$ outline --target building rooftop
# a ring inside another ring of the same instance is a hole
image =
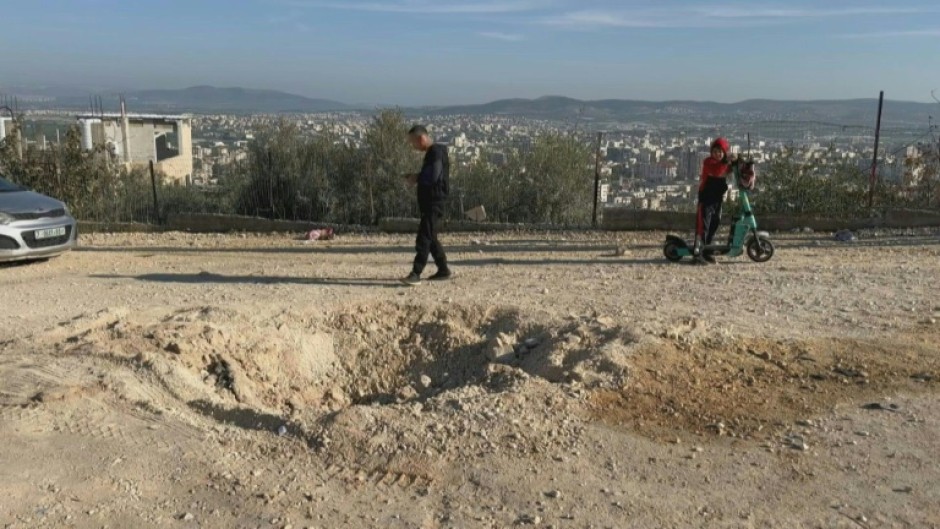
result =
[[[188,119],[193,119],[191,114],[172,115],[156,114],[137,114],[129,113],[127,115],[128,119],[133,120],[160,121],[176,121]],[[101,114],[81,114],[75,117],[78,119],[102,119],[109,120],[122,118],[122,114],[118,113],[103,113]]]

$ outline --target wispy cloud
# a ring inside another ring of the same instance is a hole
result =
[[[313,29],[306,23],[301,21],[299,13],[293,13],[289,15],[275,15],[267,17],[266,23],[279,29],[292,29],[299,32],[308,33]]]
[[[514,34],[498,32],[481,32],[477,34],[481,37],[508,42],[519,42],[525,40],[525,36],[518,34]]]
[[[287,0],[285,4],[295,7],[305,7],[355,11],[398,13],[431,14],[485,14],[518,13],[542,9],[554,3],[550,1],[525,0],[474,2],[454,2],[440,1],[434,2],[406,0],[383,2],[343,2],[311,0]]]
[[[711,18],[732,19],[793,19],[870,16],[913,15],[940,12],[938,8],[910,7],[864,7],[837,9],[815,8],[803,8],[785,9],[758,7],[754,8],[721,6],[710,8],[701,8],[694,10],[698,15]]]
[[[542,18],[539,22],[545,25],[567,29],[632,28],[680,28],[713,27],[723,23],[719,21],[692,14],[688,11],[678,10],[667,11],[663,10],[648,10],[616,11],[582,10]]]
[[[886,31],[882,31],[862,33],[855,33],[838,35],[840,38],[853,39],[873,39],[896,38],[940,38],[940,28],[936,29],[906,30]]]
[[[778,24],[809,19],[918,15],[932,13],[940,13],[940,7],[865,7],[841,9],[809,8],[794,8],[790,9],[754,6],[717,5],[708,7],[698,7],[618,10],[583,10],[566,12],[542,17],[537,22],[541,24],[566,29],[637,28],[705,28],[726,26],[729,22],[737,20],[760,24]]]

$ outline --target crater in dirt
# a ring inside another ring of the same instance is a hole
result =
[[[248,430],[277,432],[301,439],[335,465],[428,478],[445,462],[506,450],[521,456],[573,450],[584,429],[582,403],[590,388],[620,388],[629,376],[629,358],[639,342],[633,333],[604,318],[573,318],[560,322],[527,320],[516,309],[450,305],[439,307],[383,303],[352,306],[324,313],[304,314],[286,313],[265,317],[212,307],[181,310],[152,322],[136,320],[122,313],[98,315],[89,326],[78,320],[59,344],[60,352],[83,362],[117,364],[112,388],[121,398],[145,409],[176,410],[202,418]]]
[[[678,432],[751,438],[830,410],[839,403],[876,400],[897,392],[934,391],[940,382],[940,335],[937,325],[878,340],[821,339],[812,341],[774,341],[753,337],[739,337],[700,322],[683,322],[659,336],[640,336],[606,317],[572,318],[560,321],[528,319],[514,309],[451,305],[441,307],[380,303],[351,306],[322,313],[261,316],[211,307],[181,310],[154,322],[138,322],[123,314],[103,315],[90,328],[79,325],[59,345],[66,354],[85,355],[136,369],[136,382],[125,384],[122,391],[130,401],[148,402],[156,391],[167,392],[200,415],[249,429],[303,431],[310,444],[342,453],[385,453],[389,459],[404,453],[416,456],[427,450],[462,454],[459,443],[481,451],[506,445],[536,453],[546,438],[562,447],[578,434],[581,420],[601,420],[656,438],[674,438]]]
[[[139,323],[120,316],[66,338],[63,345],[68,351],[111,355],[133,360],[158,374],[164,385],[183,400],[225,402],[273,413],[294,413],[306,410],[335,411],[356,404],[392,404],[423,398],[481,382],[491,374],[487,367],[492,364],[510,366],[551,382],[577,382],[591,386],[620,384],[627,375],[627,350],[637,339],[627,330],[606,321],[568,321],[557,325],[528,321],[512,308],[487,308],[451,305],[440,308],[385,303],[356,306],[315,316],[281,314],[271,321],[259,321],[248,315],[212,307],[181,310],[155,323]]]

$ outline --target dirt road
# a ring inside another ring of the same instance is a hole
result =
[[[486,234],[444,236],[457,278],[412,288],[396,283],[410,268],[412,239],[404,236],[342,235],[335,241],[305,244],[288,236],[144,234],[86,236],[80,250],[45,263],[0,268],[0,527],[504,528],[739,527],[940,527],[940,234],[923,231],[891,234],[862,233],[855,243],[834,242],[829,235],[778,235],[775,259],[760,266],[739,258],[709,268],[667,263],[661,254],[662,234]]]

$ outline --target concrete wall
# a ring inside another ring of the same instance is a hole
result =
[[[588,229],[590,226],[567,226],[544,224],[523,224],[493,223],[451,220],[444,220],[441,224],[441,232],[490,232],[526,230],[547,231],[578,230]],[[420,220],[415,218],[381,218],[378,224],[378,231],[385,233],[416,233],[419,225]]]
[[[695,223],[695,215],[691,213],[684,213],[646,210],[629,208],[604,208],[601,229],[612,231],[675,230],[687,230],[694,229]]]
[[[164,174],[170,183],[185,184],[191,183],[193,172],[192,128],[189,120],[177,121],[174,128],[177,136],[179,155],[175,157],[166,159],[156,164],[155,169]]]
[[[343,231],[415,234],[418,228],[419,219],[409,218],[381,218],[378,227],[342,225],[326,223],[299,221],[284,221],[233,215],[199,214],[174,214],[168,216],[164,229],[172,231],[185,231],[209,233],[238,231],[264,233],[269,232],[304,232],[314,229],[328,227]],[[586,227],[566,227],[553,225],[478,223],[466,221],[445,221],[442,225],[442,231],[451,232],[474,232],[527,230],[556,231],[571,229],[585,229]]]
[[[165,182],[180,185],[187,185],[191,183],[191,178],[193,170],[193,165],[191,157],[188,161],[179,156],[171,158],[155,164],[155,170],[165,175]]]
[[[102,222],[78,221],[78,229],[79,235],[93,233],[152,233],[166,231],[163,227],[150,224],[138,223],[116,223]]]
[[[758,215],[757,219],[759,228],[770,231],[787,231],[798,228],[808,227],[818,231],[835,231],[843,229],[933,227],[940,226],[940,211],[886,209],[876,211],[868,218],[823,217],[816,215]],[[685,213],[639,210],[628,208],[606,208],[601,226],[603,230],[612,231],[634,231],[657,230],[688,231],[694,229],[695,217],[693,213]],[[723,222],[726,226],[731,218],[724,218]]]
[[[130,157],[130,162],[136,165],[142,164],[147,165],[151,160],[155,160],[155,149],[154,138],[157,128],[153,123],[136,121],[130,120],[128,130],[128,138]]]
[[[344,232],[374,232],[412,234],[418,229],[419,219],[399,218],[381,219],[378,227],[342,225],[301,221],[283,221],[231,215],[195,214],[176,214],[168,216],[166,225],[162,226],[134,223],[99,223],[79,221],[80,232],[129,232],[182,231],[198,233],[220,233],[237,231],[259,233],[288,232],[303,233],[313,229],[328,227]],[[766,216],[758,218],[760,228],[770,231],[788,231],[795,228],[809,227],[817,231],[831,231],[877,227],[890,228],[940,227],[940,212],[916,210],[883,210],[875,217],[864,219],[840,219],[803,216]],[[611,231],[671,231],[686,232],[694,229],[694,215],[686,213],[659,212],[624,208],[615,215],[606,215],[600,229]],[[588,229],[584,226],[572,227],[551,225],[479,223],[463,221],[443,222],[442,232],[488,232],[530,230],[539,231],[554,231]]]
[[[149,118],[145,119],[131,117],[129,121],[128,134],[128,148],[130,155],[130,167],[147,168],[150,161],[157,162],[155,138],[158,133],[175,133],[180,155],[155,163],[155,169],[165,175],[169,183],[184,184],[189,183],[193,173],[192,124],[189,118],[170,122]],[[91,126],[92,142],[97,145],[111,143],[115,145],[118,160],[124,160],[124,145],[120,119],[104,119],[102,123],[96,123]]]
[[[337,230],[364,232],[365,231],[375,231],[375,227],[347,226],[333,224],[301,221],[290,221],[274,220],[252,217],[229,215],[199,214],[175,214],[168,216],[166,225],[164,229],[171,231],[183,231],[199,233],[213,233],[238,231],[258,233],[289,232],[304,232],[320,228],[331,227]]]
[[[104,145],[113,144],[119,160],[123,160],[124,147],[120,124],[120,122],[112,120],[94,124],[92,127],[93,135],[93,143],[97,145],[99,144]]]

